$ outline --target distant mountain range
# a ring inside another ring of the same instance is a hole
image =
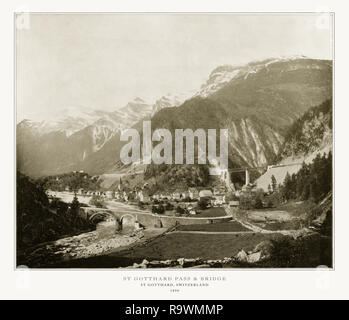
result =
[[[231,66],[223,66],[216,68],[194,96],[190,98],[167,95],[159,99],[153,104],[148,104],[140,98],[136,98],[124,107],[113,112],[100,111],[81,108],[71,108],[62,115],[52,115],[50,119],[38,121],[24,120],[17,125],[17,160],[18,170],[32,177],[62,173],[72,170],[84,170],[92,174],[99,174],[117,171],[120,150],[123,145],[120,141],[120,129],[135,127],[140,129],[142,120],[152,118],[152,129],[161,128],[175,129],[184,128],[229,128],[229,140],[230,166],[250,165],[255,166],[270,163],[279,152],[288,129],[292,123],[309,109],[332,97],[332,61],[311,59],[302,57],[270,59],[237,67]]]
[[[179,96],[174,96],[167,94],[156,101],[155,104],[150,104],[138,97],[133,100],[123,107],[113,112],[89,109],[82,107],[71,107],[60,111],[60,112],[38,115],[39,120],[35,121],[26,119],[20,122],[17,126],[17,157],[18,169],[22,172],[35,177],[39,176],[65,172],[74,168],[80,168],[82,162],[86,161],[92,155],[102,149],[109,140],[114,137],[119,137],[120,130],[130,128],[144,118],[148,118],[161,109],[179,105],[182,103]],[[100,169],[91,169],[92,172],[100,172],[103,167],[103,162]]]

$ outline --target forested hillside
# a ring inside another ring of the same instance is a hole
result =
[[[98,180],[98,176],[91,177],[88,173],[80,172],[70,172],[63,174],[57,175],[44,177],[37,180],[37,181],[45,190],[49,189],[57,191],[64,191],[67,187],[71,191],[75,192],[82,187],[85,190],[89,190],[93,191],[98,190],[100,186],[100,182]]]
[[[78,232],[81,230],[86,230],[91,227],[88,223],[78,217],[79,203],[76,198],[70,205],[60,201],[54,201],[50,204],[43,188],[27,177],[19,172],[17,172],[17,196],[16,201],[17,209],[17,218],[16,222],[17,228],[17,248],[22,249],[43,242],[55,240],[64,235]]]
[[[332,144],[332,100],[327,100],[318,106],[312,108],[303,115],[296,121],[293,124],[289,129],[285,137],[285,140],[281,150],[278,156],[278,160],[291,156],[306,155],[321,148],[327,144]]]
[[[325,197],[328,193],[332,191],[332,153],[322,155],[318,154],[311,164],[304,163],[300,171],[293,175],[287,174],[282,187],[284,198],[287,200],[293,199],[306,200],[312,200],[317,203]]]

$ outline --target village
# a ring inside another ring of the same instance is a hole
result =
[[[47,192],[50,198],[61,198],[67,202],[76,196],[82,205],[87,205],[92,207],[107,208],[118,202],[125,203],[137,207],[142,210],[147,210],[157,214],[181,216],[213,217],[226,215],[224,208],[233,208],[246,207],[248,201],[250,207],[255,206],[256,199],[262,198],[272,192],[265,192],[261,189],[257,188],[255,183],[251,183],[247,171],[245,183],[240,189],[235,188],[234,184],[227,178],[227,173],[223,174],[217,178],[214,186],[204,187],[174,188],[168,188],[170,191],[159,191],[153,192],[153,187],[146,182],[132,188],[120,179],[117,185],[112,189],[99,188],[98,190],[88,190],[78,187],[73,190],[68,185],[61,191],[48,189]],[[268,201],[264,200],[257,201],[260,208],[268,206]],[[84,179],[87,177],[83,171],[76,171],[72,174],[84,175]],[[57,181],[61,178],[57,177]]]
[[[278,191],[279,186],[274,174],[282,182],[287,172],[294,168],[293,163],[290,167],[268,166],[263,174],[252,182],[250,176],[252,171],[260,170],[264,168],[250,168],[234,169],[234,172],[239,172],[243,182],[239,184],[232,181],[231,174],[228,170],[222,170],[221,174],[212,178],[213,182],[206,187],[181,187],[165,186],[161,189],[155,187],[154,182],[144,182],[143,174],[128,173],[118,177],[114,177],[108,186],[100,182],[103,178],[96,176],[92,177],[82,170],[69,173],[75,182],[64,186],[64,177],[52,177],[55,183],[51,188],[47,188],[47,193],[50,199],[59,198],[67,203],[71,202],[75,195],[82,206],[95,207],[103,209],[113,208],[120,202],[143,211],[166,216],[202,218],[211,217],[220,217],[243,211],[270,209],[277,207],[282,203]],[[138,182],[130,184],[137,175]],[[92,185],[85,181],[95,181]]]

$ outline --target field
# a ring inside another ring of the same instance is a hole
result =
[[[263,222],[274,221],[283,222],[288,221],[292,219],[292,215],[285,211],[278,210],[269,211],[271,210],[255,210],[247,213],[247,216],[250,221],[257,222]]]
[[[297,230],[303,228],[306,224],[306,219],[309,214],[314,207],[313,203],[309,201],[290,201],[286,204],[281,205],[276,208],[261,209],[257,210],[242,211],[238,214],[240,219],[244,220],[251,223],[264,229],[273,231],[282,230]]]
[[[230,221],[228,222],[216,223],[210,224],[206,224],[184,225],[180,225],[177,229],[177,230],[182,231],[195,231],[216,232],[237,232],[250,231],[250,230],[246,228],[238,222],[236,221]]]
[[[196,215],[193,215],[193,217],[200,217],[198,218],[207,217],[217,217],[226,216],[226,212],[225,212],[224,208],[218,207],[211,207],[213,208],[209,208],[200,212]]]
[[[262,217],[265,216],[271,220],[279,221],[283,221],[288,220],[294,218],[300,218],[304,217],[306,212],[311,211],[314,207],[314,203],[310,201],[296,201],[292,200],[287,203],[280,205],[276,208],[271,208],[258,210],[254,210],[250,211],[252,216],[256,216],[258,220],[258,215]]]

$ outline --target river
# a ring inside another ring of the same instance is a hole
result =
[[[96,256],[117,250],[117,249],[124,248],[137,244],[152,238],[166,231],[167,230],[162,228],[158,229],[148,228],[146,230],[130,231],[129,233],[105,232],[96,231],[87,232],[72,236],[62,238],[55,241],[40,244],[21,252],[18,260],[19,264],[35,268],[48,267],[72,260],[79,259],[83,259]],[[114,210],[119,208],[123,212],[137,212],[140,210],[134,206],[110,200],[106,202],[107,207]],[[74,194],[66,192],[52,192],[51,190],[50,195],[57,197],[66,203],[73,202]],[[88,204],[91,197],[78,195],[77,196],[80,203]]]

